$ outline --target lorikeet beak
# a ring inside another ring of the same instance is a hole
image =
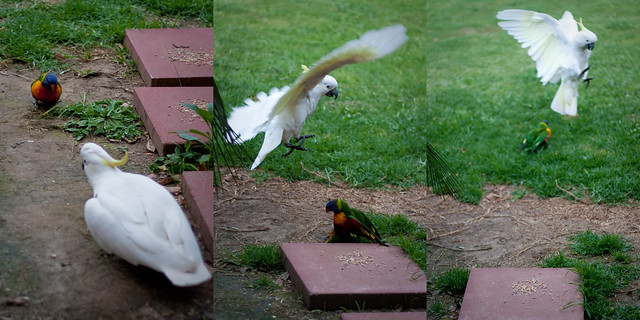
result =
[[[338,92],[337,88],[332,89],[334,90],[329,91],[326,95],[326,96],[331,97],[335,97],[334,100],[338,98]]]

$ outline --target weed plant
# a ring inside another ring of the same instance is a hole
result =
[[[141,122],[138,114],[134,112],[132,107],[122,101],[114,100],[104,100],[88,103],[84,101],[64,107],[55,107],[44,113],[42,116],[55,115],[69,119],[63,125],[64,130],[71,133],[73,137],[79,140],[90,134],[97,135],[101,135],[108,139],[124,140],[122,139],[134,140],[142,135]]]

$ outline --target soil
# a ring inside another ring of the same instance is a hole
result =
[[[39,72],[21,65],[9,64],[0,69],[0,218],[0,319],[212,319],[213,289],[212,281],[193,287],[184,288],[174,287],[163,275],[145,267],[136,267],[113,255],[108,255],[97,246],[87,229],[83,215],[84,202],[92,196],[92,191],[83,171],[79,155],[80,143],[93,141],[105,146],[108,152],[117,157],[122,155],[118,147],[126,147],[130,154],[130,161],[122,170],[147,175],[151,173],[148,167],[159,155],[147,151],[145,138],[133,144],[109,142],[100,137],[88,137],[79,142],[60,129],[64,119],[42,119],[34,105],[29,88],[32,81],[39,76]],[[117,99],[132,103],[133,86],[144,86],[138,74],[128,75],[126,68],[113,62],[111,51],[95,50],[87,60],[73,61],[73,69],[58,75],[63,88],[63,94],[59,104],[63,106],[81,101],[84,97],[89,102],[105,99]],[[212,254],[202,247],[203,255],[210,267]]]

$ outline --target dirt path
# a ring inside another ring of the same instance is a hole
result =
[[[163,275],[142,267],[134,267],[117,257],[106,255],[91,238],[83,218],[83,207],[86,200],[91,197],[91,188],[82,170],[78,142],[58,128],[62,122],[56,119],[42,120],[33,105],[28,85],[39,75],[34,70],[17,70],[14,65],[2,69],[0,76],[1,97],[0,134],[0,318],[23,319],[175,319],[212,318],[212,282],[191,288],[174,288]],[[97,74],[85,78],[75,77],[73,70],[59,76],[64,92],[60,104],[65,105],[79,101],[84,94],[88,102],[110,98],[131,102],[133,87],[143,85],[137,75],[133,79],[122,77],[124,69],[105,58],[73,64],[77,70],[91,70]],[[148,166],[157,156],[146,151],[144,140],[132,145],[119,144],[129,149],[131,162],[124,167],[125,171],[149,174]],[[117,144],[107,142],[101,137],[93,140],[107,146],[107,151],[118,155]],[[204,251],[205,258],[212,255]],[[92,141],[90,137],[81,142]]]

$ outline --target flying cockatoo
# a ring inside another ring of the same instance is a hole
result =
[[[232,142],[240,143],[251,139],[261,132],[265,132],[264,142],[250,170],[254,170],[264,159],[267,155],[283,141],[285,146],[291,150],[285,155],[290,154],[294,149],[306,151],[302,146],[305,140],[313,135],[299,135],[305,121],[314,111],[320,99],[325,95],[338,98],[337,80],[327,74],[332,71],[345,65],[374,60],[386,56],[400,47],[407,39],[405,26],[399,25],[394,25],[378,30],[372,30],[365,33],[358,39],[350,41],[321,59],[308,70],[303,66],[305,70],[291,86],[286,86],[280,89],[272,88],[268,94],[261,92],[257,94],[257,102],[247,98],[244,106],[233,109],[228,121],[232,129],[239,135],[240,139]],[[301,143],[297,145],[289,142],[291,138],[295,138],[294,143]]]
[[[577,116],[578,85],[580,81],[587,82],[592,79],[587,77],[589,67],[588,60],[597,40],[596,35],[584,27],[581,19],[577,24],[570,11],[565,11],[561,19],[557,20],[547,14],[524,10],[512,9],[498,12],[496,18],[506,21],[497,22],[499,26],[521,43],[523,48],[529,48],[528,53],[532,59],[536,62],[537,74],[543,84],[562,82],[551,104],[552,110],[563,115]]]
[[[143,265],[163,273],[175,286],[190,286],[202,283],[211,278],[211,274],[204,265],[201,253],[195,236],[186,217],[177,202],[165,188],[147,177],[141,175],[123,172],[117,168],[127,161],[128,153],[120,160],[115,160],[102,148],[94,143],[87,143],[82,146],[80,153],[83,160],[83,168],[93,191],[93,197],[85,203],[85,219],[89,230],[98,245],[107,252],[112,253],[135,265]]]

